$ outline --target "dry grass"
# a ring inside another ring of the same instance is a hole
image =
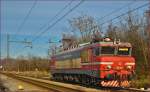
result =
[[[139,78],[132,81],[131,85],[132,87],[141,88],[150,88],[150,76],[140,76]]]
[[[30,71],[20,72],[12,71],[9,73],[11,73],[19,75],[31,77],[40,78],[50,78],[51,76],[49,72],[45,71]]]

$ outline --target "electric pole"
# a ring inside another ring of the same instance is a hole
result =
[[[58,40],[60,41],[51,41],[50,38],[48,44],[49,42],[49,50],[48,48],[49,52],[49,55],[51,50],[51,55],[52,55],[56,54],[56,50],[57,46],[56,48],[56,43],[60,43],[62,41]]]
[[[9,34],[7,34],[7,63],[9,60],[9,46],[10,48],[9,44],[10,46],[9,41]]]
[[[7,61],[9,61],[10,55],[10,43],[19,43],[27,45],[25,46],[28,47],[32,48],[32,42],[26,40],[22,41],[10,40],[10,36],[11,35],[7,34]]]
[[[147,12],[146,11],[147,15],[147,29],[148,41],[148,65],[149,63],[148,67],[149,65],[148,70],[150,69],[150,0],[149,2],[149,8]],[[150,72],[149,73],[150,75]]]
[[[147,43],[148,49],[147,47],[148,51],[148,67],[149,65],[148,70],[150,69],[150,0],[149,2],[149,7],[147,11],[146,11],[147,25],[146,30],[145,31],[147,32],[145,32],[147,36]],[[150,73],[150,72],[149,71],[149,73]]]

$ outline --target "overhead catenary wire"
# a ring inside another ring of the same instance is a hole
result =
[[[45,28],[47,29],[39,33],[36,37],[36,38],[33,39],[32,42],[36,40],[43,34],[46,32],[60,21],[70,13],[78,7],[85,1],[83,0],[81,0],[81,1],[67,12],[57,20],[47,28]],[[71,4],[73,0],[69,3],[68,4],[66,7],[69,7],[67,6]],[[19,51],[18,51],[17,54],[21,52]],[[26,47],[22,48],[25,49],[25,48]],[[62,10],[63,10],[63,9],[62,8]]]
[[[72,4],[73,0],[71,0],[68,4],[64,6],[61,10],[57,12],[55,16],[54,16],[46,23],[41,27],[40,26],[40,30],[41,30],[47,26],[47,24],[51,23],[52,22],[63,12],[64,12],[64,10]]]
[[[121,14],[122,15],[119,15],[111,19],[106,21],[101,24],[102,25],[109,22],[121,17],[122,16],[123,16],[131,12],[135,11],[148,5],[148,3],[147,3],[145,4],[144,4],[138,7],[133,9]],[[40,33],[36,38],[31,41],[33,41],[37,40],[40,36],[46,32],[56,24],[63,18],[67,15],[69,14],[66,14],[61,17],[51,25],[45,30]],[[81,3],[81,2],[80,1],[80,3]],[[78,4],[78,6],[79,6],[79,5]],[[67,11],[67,13],[68,13],[68,12]]]
[[[149,3],[145,3],[147,4],[144,4],[135,8],[128,11],[117,16],[111,19],[104,22],[100,24],[101,26],[109,22],[111,22],[118,18],[119,18],[126,15],[126,14],[130,14],[128,13],[133,12],[141,8],[145,7],[149,5]],[[96,27],[94,26],[89,30],[91,30]],[[100,17],[99,20],[96,21],[102,20],[101,19]],[[102,16],[105,17],[107,16]],[[106,27],[105,26],[105,28],[106,28]]]
[[[123,9],[130,6],[134,3],[135,3],[136,0],[135,0],[131,2],[127,4],[126,4],[122,7],[118,8],[111,12],[103,16],[96,20],[98,20],[98,21],[102,20],[107,17]]]
[[[81,5],[84,1],[85,0],[82,0],[72,8],[62,16],[55,21],[54,23],[49,26],[44,30],[37,35],[32,41],[32,42],[37,40],[40,36],[47,32],[47,31],[53,27],[60,21],[69,14],[75,9]]]
[[[71,4],[73,0],[70,2],[63,8],[49,21],[47,22],[50,23],[52,21],[61,13]],[[123,7],[127,7],[125,6],[122,7],[110,13],[109,14],[109,15],[116,12],[117,11],[123,8]],[[69,11],[68,12],[68,13],[67,13],[63,16],[62,17],[62,18],[65,17],[69,12],[73,10],[74,8],[73,8]],[[51,26],[49,27],[44,31],[40,33],[41,34],[45,33],[45,31],[47,31],[50,27],[51,29]],[[46,25],[46,24],[40,28],[40,30],[44,28]],[[79,4],[74,7],[76,8],[77,7],[79,6],[81,2]],[[37,38],[36,36],[36,38],[31,41],[35,41]],[[51,25],[53,26],[53,24],[56,25],[54,24],[58,22],[57,21]],[[105,16],[101,18],[103,18],[107,16],[108,14]],[[59,22],[59,20],[60,19],[61,20],[61,18],[60,18],[58,19]],[[131,4],[132,4],[132,3],[131,2]],[[130,4],[129,3],[129,5],[130,5]],[[39,36],[38,35],[38,37],[39,37]]]
[[[42,29],[46,28],[46,26],[54,21],[60,14],[64,12],[65,8],[66,10],[67,8],[68,7],[72,4],[73,0],[72,0],[61,9],[56,13],[56,15],[51,18],[50,17],[50,21],[49,19],[48,22],[44,24],[44,25],[39,28],[39,30],[44,30]],[[37,33],[35,34],[38,34],[40,33],[40,31]]]
[[[149,5],[149,3],[145,3],[147,4],[144,4],[138,7],[133,9],[121,14],[122,15],[119,15],[113,18],[102,23],[99,25],[103,25],[109,22],[121,17],[122,16],[123,16],[129,13],[137,10],[141,8],[145,7]]]
[[[18,28],[16,33],[15,34],[19,33],[22,29],[27,20],[28,20],[29,16],[33,10],[37,3],[37,0],[35,0],[33,3],[33,4],[26,15]]]
[[[56,14],[55,16],[51,18],[52,19],[47,22],[49,23],[47,23],[40,28],[41,31],[47,24],[48,24],[58,17],[68,6],[70,6],[73,1],[74,0],[71,1],[66,5],[57,13]],[[30,13],[33,8],[34,7],[35,5],[35,3],[33,4],[34,6],[31,6],[33,7],[30,9]],[[25,49],[27,47],[22,48]],[[19,53],[21,51],[16,52]],[[24,20],[23,24],[25,22]],[[29,17],[29,12],[28,15]],[[36,0],[36,1],[37,1],[38,0]],[[27,17],[26,16],[26,18],[27,18]]]

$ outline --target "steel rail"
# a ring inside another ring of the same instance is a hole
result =
[[[77,85],[68,84],[64,83],[56,82],[49,80],[45,79],[41,79],[29,77],[21,76],[16,74],[8,73],[4,73],[0,72],[0,73],[13,78],[24,81],[25,82],[32,83],[30,84],[36,85],[40,87],[46,88],[47,89],[52,90],[56,92],[115,92],[113,91],[118,92],[150,92],[150,90],[144,90],[133,88],[121,88],[118,90],[111,88],[110,89],[108,88],[104,89],[106,90],[102,89],[103,90],[99,89],[88,88]]]
[[[81,86],[69,84],[56,82],[52,81],[48,80],[50,81],[46,80],[40,79],[28,77],[16,75],[9,73],[0,73],[5,75],[13,78],[16,79],[26,82],[30,83],[34,85],[36,85],[40,87],[46,88],[47,89],[52,90],[56,92],[107,92],[109,91],[95,89],[83,87]]]

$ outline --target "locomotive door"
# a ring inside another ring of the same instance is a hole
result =
[[[91,71],[92,70],[94,69],[93,65],[94,61],[94,58],[92,48],[87,48],[83,50],[81,54],[81,62],[86,64],[86,65],[82,67],[85,68]]]
[[[91,49],[91,70],[96,71],[94,70],[98,70],[97,64],[94,64],[97,62],[96,57],[99,56],[100,51],[99,53],[99,47],[94,47],[92,48]]]
[[[93,62],[94,64],[94,59],[93,52],[92,48],[89,48],[88,51],[89,55],[88,53],[89,57],[89,58],[90,63],[89,61],[90,64],[89,68],[92,72],[94,68],[93,64],[94,66]]]
[[[94,69],[94,60],[95,56],[93,48],[91,48],[91,61],[90,59],[91,63],[91,70],[93,71]],[[92,73],[93,73],[93,72],[92,72]]]
[[[91,65],[89,65],[91,62],[91,54],[92,50],[88,48],[84,49],[81,53],[81,63],[87,63],[88,67],[85,67],[89,69],[91,68]]]
[[[52,71],[55,67],[55,59],[52,57],[49,64],[50,64],[50,68]]]

